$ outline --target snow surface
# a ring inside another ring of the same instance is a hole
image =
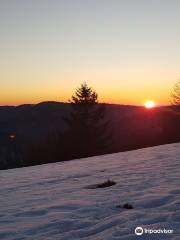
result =
[[[180,143],[167,145],[127,152],[76,160],[63,163],[56,163],[17,169],[0,171],[0,239],[10,240],[14,239],[18,240],[22,239],[35,240],[102,240],[118,240],[145,239],[152,240],[167,239],[180,240],[180,177],[179,173],[180,167]],[[145,234],[141,236],[135,236],[134,229],[138,226],[155,229],[163,228],[175,230],[173,234]],[[94,189],[90,188],[91,185],[101,183],[108,179],[115,180],[117,184],[108,188]],[[129,210],[115,207],[122,204],[128,203],[133,205],[134,209]]]

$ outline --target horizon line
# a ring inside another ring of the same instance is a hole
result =
[[[18,107],[26,105],[38,105],[44,103],[50,103],[65,104],[70,104],[70,102],[68,101],[54,101],[46,100],[48,101],[43,101],[35,103],[30,103],[14,104],[5,104],[1,105],[0,103],[0,107]],[[145,107],[144,106],[143,104],[130,104],[118,103],[102,102],[98,102],[98,104],[116,105],[125,106],[141,107]],[[173,106],[170,104],[160,104],[162,105],[157,105],[153,108],[164,107]]]

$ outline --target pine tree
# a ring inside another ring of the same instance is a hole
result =
[[[108,125],[108,121],[104,119],[105,117],[105,108],[103,104],[98,104],[98,97],[97,92],[93,91],[91,87],[88,87],[86,83],[83,83],[75,92],[70,101],[72,108],[71,116],[65,120],[68,126],[68,130],[64,135],[64,140],[66,144],[65,148],[66,150],[65,154],[68,159],[84,157],[101,154],[108,152],[109,137],[107,133]]]

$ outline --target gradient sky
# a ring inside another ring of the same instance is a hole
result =
[[[66,101],[70,98],[75,88],[85,81],[98,92],[100,101],[105,102],[142,105],[146,100],[151,99],[160,104],[168,104],[171,89],[180,76],[180,0],[174,0],[0,0],[0,80],[1,86],[0,105],[11,104],[35,103],[47,100]]]

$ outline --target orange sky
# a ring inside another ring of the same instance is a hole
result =
[[[96,90],[99,96],[99,101],[101,102],[142,105],[147,100],[154,100],[159,105],[164,105],[169,104],[171,91],[174,84],[178,78],[178,72],[174,69],[168,72],[166,69],[159,70],[155,69],[146,69],[140,66],[134,67],[136,68],[130,67],[127,69],[119,71],[116,68],[112,69],[106,67],[104,71],[103,70],[96,71],[84,72],[79,69],[79,71],[66,73],[56,72],[56,74],[48,69],[45,73],[33,72],[32,74],[27,68],[27,72],[22,72],[18,74],[18,79],[16,79],[16,75],[11,72],[3,76],[8,80],[0,85],[3,90],[1,93],[0,100],[0,105],[17,105],[27,103],[37,103],[43,101],[68,101],[68,100],[78,86],[85,81]],[[14,80],[9,84],[7,84],[11,77]],[[38,79],[35,82],[34,79]]]

